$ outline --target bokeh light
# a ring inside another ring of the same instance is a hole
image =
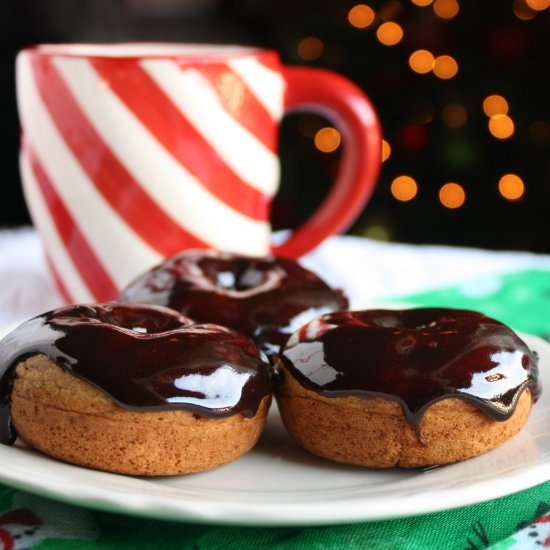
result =
[[[298,56],[307,61],[317,60],[323,53],[324,45],[322,41],[316,37],[311,36],[303,38],[299,41],[297,49]]]
[[[410,150],[418,150],[424,148],[427,144],[429,140],[429,134],[425,125],[419,124],[407,124],[400,129],[400,136],[401,142],[404,148]]]
[[[434,120],[436,113],[434,108],[430,105],[426,105],[423,109],[413,115],[412,119],[413,119],[415,123],[422,124],[428,124]]]
[[[414,51],[410,56],[409,59],[409,65],[414,72],[421,74],[425,74],[430,72],[433,68],[435,59],[432,53],[427,50],[422,49]]]
[[[391,153],[391,147],[389,143],[384,139],[382,141],[382,162],[384,162],[390,157]]]
[[[546,9],[550,6],[550,0],[526,0],[526,4],[532,9],[536,11],[542,11]]]
[[[398,44],[402,40],[403,36],[403,30],[400,25],[394,22],[386,22],[379,26],[376,32],[376,35],[379,41],[384,45],[388,46],[392,46]]]
[[[483,102],[483,110],[487,116],[492,117],[496,115],[507,115],[509,108],[507,100],[503,97],[497,94],[493,94],[485,98]]]
[[[447,208],[451,209],[455,209],[459,208],[464,204],[466,197],[465,191],[462,186],[456,183],[450,182],[445,184],[440,188],[439,193],[439,199],[442,205]]]
[[[392,237],[391,233],[388,227],[382,224],[378,223],[374,223],[369,225],[364,228],[362,232],[362,236],[370,239],[382,241],[390,241]]]
[[[399,0],[385,0],[380,6],[378,10],[378,17],[383,21],[395,21],[403,12],[403,6]]]
[[[350,24],[354,27],[361,29],[369,27],[375,20],[376,16],[375,12],[372,8],[367,5],[363,4],[357,4],[350,9],[348,13],[348,20]]]
[[[521,198],[524,194],[525,190],[525,186],[523,181],[517,174],[509,173],[511,174],[506,174],[501,177],[498,183],[498,189],[500,194],[506,199],[510,201],[515,201]]]
[[[456,0],[436,0],[433,4],[433,10],[435,14],[439,17],[443,19],[451,19],[457,15],[460,10],[460,6]]]
[[[465,125],[468,118],[468,114],[466,108],[462,104],[458,103],[450,103],[445,106],[442,111],[442,119],[445,125],[450,128],[459,128]]]
[[[525,21],[533,19],[537,15],[537,11],[531,9],[525,2],[525,0],[514,0],[513,7],[513,11],[515,16],[519,19]]]
[[[412,177],[405,175],[400,175],[395,178],[392,182],[390,187],[390,191],[393,197],[398,200],[402,202],[406,202],[412,200],[416,195],[418,191],[418,186],[416,182]]]
[[[441,79],[449,79],[454,77],[458,72],[458,64],[456,60],[451,56],[447,55],[442,55],[435,58],[433,67],[433,71],[436,76]]]
[[[433,0],[411,0],[412,3],[417,6],[421,7],[425,7],[430,5],[431,3],[432,5]]]
[[[325,153],[329,153],[333,152],[339,148],[341,141],[341,136],[339,132],[335,128],[331,127],[324,127],[317,131],[314,138],[314,143],[316,148],[320,151]]]
[[[499,114],[490,118],[488,123],[488,127],[490,132],[495,138],[503,140],[510,138],[514,134],[515,128],[514,121],[508,116],[503,114]]]

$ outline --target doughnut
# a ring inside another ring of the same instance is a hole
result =
[[[407,310],[373,310],[330,313],[310,322],[292,335],[283,349],[276,367],[275,395],[284,424],[297,443],[314,454],[337,462],[375,468],[432,466],[461,461],[493,449],[517,433],[528,419],[532,405],[540,394],[536,354],[506,325],[473,311],[441,308],[419,308]]]
[[[95,304],[68,306],[43,314],[22,324],[0,342],[0,443],[13,444],[17,436],[36,449],[63,461],[104,471],[143,476],[183,474],[211,469],[238,458],[254,446],[262,430],[271,399],[272,385],[266,359],[251,340],[233,330],[212,324],[199,324],[168,308],[142,304]]]
[[[293,260],[271,256],[259,258],[209,250],[189,250],[174,256],[139,277],[122,292],[121,302],[151,303],[172,308],[199,322],[210,322],[229,327],[246,335],[255,341],[268,357],[273,357],[291,334],[308,321],[323,314],[348,308],[348,301],[342,292],[331,288],[315,274],[301,266]]]

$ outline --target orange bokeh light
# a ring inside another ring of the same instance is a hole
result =
[[[339,132],[335,128],[329,127],[324,127],[317,131],[314,138],[314,143],[316,148],[320,151],[325,153],[329,153],[333,152],[339,148],[341,141],[341,136]]]
[[[537,11],[530,8],[525,2],[525,0],[514,0],[513,5],[513,10],[514,14],[518,19],[526,21],[532,19],[537,16]]]
[[[391,153],[391,147],[389,143],[384,139],[382,141],[382,162],[384,162],[390,157]]]
[[[462,104],[458,103],[450,103],[443,108],[442,113],[442,117],[444,124],[450,128],[459,128],[465,125],[468,118],[468,114],[466,108]]]
[[[379,41],[384,45],[388,46],[392,46],[398,44],[402,40],[403,36],[403,31],[402,27],[398,24],[394,22],[386,22],[379,26],[376,32],[376,35]]]
[[[456,60],[451,56],[447,55],[442,55],[435,58],[433,69],[434,73],[438,78],[443,79],[449,79],[454,77],[458,72],[458,64]]]
[[[497,115],[507,115],[509,108],[508,103],[505,98],[497,94],[493,94],[485,98],[483,102],[483,110],[486,115],[490,117]]]
[[[465,191],[462,186],[456,183],[449,182],[445,184],[440,188],[439,193],[439,199],[442,205],[447,208],[451,209],[455,209],[459,208],[464,204],[466,197]]]
[[[513,135],[515,130],[515,126],[513,120],[508,116],[503,114],[499,114],[490,118],[488,124],[489,130],[492,135],[498,139],[508,139]]]
[[[392,182],[390,188],[391,193],[393,197],[402,202],[406,202],[412,200],[416,195],[418,191],[418,186],[416,182],[412,177],[405,175],[400,175],[395,178]]]
[[[425,74],[430,72],[433,68],[435,59],[432,53],[427,50],[420,49],[422,50],[417,50],[412,53],[409,58],[409,64],[412,70],[420,74]]]
[[[375,12],[372,8],[367,5],[363,4],[357,4],[350,9],[348,13],[348,20],[350,24],[354,27],[361,29],[369,27],[375,20],[376,16]]]
[[[433,10],[435,14],[439,17],[443,19],[450,19],[454,17],[458,14],[460,10],[460,6],[456,0],[435,0],[433,6]]]
[[[511,174],[506,174],[501,177],[498,184],[498,189],[501,195],[506,199],[511,201],[515,201],[521,198],[525,191],[525,186],[523,181],[517,174],[509,173]]]
[[[298,55],[303,59],[307,61],[311,61],[319,58],[323,52],[324,48],[324,44],[320,39],[316,37],[311,36],[303,38],[298,44],[297,49]]]
[[[532,9],[536,11],[542,11],[550,7],[550,0],[526,0],[526,4]]]

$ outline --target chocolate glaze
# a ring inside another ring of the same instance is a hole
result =
[[[240,412],[249,417],[255,414],[262,398],[271,392],[271,384],[267,363],[255,345],[246,337],[229,329],[211,324],[198,324],[174,311],[156,306],[139,304],[100,304],[69,306],[41,315],[21,325],[0,342],[0,443],[11,444],[16,436],[10,420],[11,390],[15,374],[15,367],[21,360],[37,354],[45,354],[61,367],[102,390],[124,408],[137,411],[186,409],[207,417],[227,417]]]
[[[348,302],[341,291],[332,289],[316,275],[289,259],[270,257],[257,258],[221,252],[201,250],[191,250],[177,255],[141,276],[126,288],[121,297],[122,302],[134,302],[149,303],[170,307],[200,322],[212,322],[235,329],[252,338],[268,356],[272,356],[286,341],[290,335],[306,322],[322,314],[347,308]]]
[[[332,313],[310,322],[291,337],[281,353],[281,359],[285,368],[304,386],[327,397],[339,396],[381,397],[398,400],[410,425],[418,426],[423,414],[429,406],[442,399],[456,397],[469,401],[494,420],[504,421],[512,415],[520,395],[529,386],[535,401],[541,392],[538,376],[537,357],[515,333],[504,324],[473,311],[438,308],[419,308],[401,311],[377,310]]]

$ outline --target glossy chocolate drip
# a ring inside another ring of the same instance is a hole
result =
[[[0,342],[0,442],[11,443],[16,438],[10,420],[10,403],[15,367],[21,360],[37,354],[45,354],[61,367],[102,390],[121,406],[131,410],[166,410],[185,409],[207,417],[226,417],[240,412],[249,417],[255,414],[262,398],[272,391],[267,364],[254,344],[246,337],[223,327],[209,324],[200,325],[174,311],[156,306],[135,304],[104,304],[62,308],[35,318],[23,324]]]
[[[304,386],[327,397],[341,396],[380,397],[398,400],[409,423],[418,426],[424,412],[429,406],[442,399],[456,397],[469,401],[493,419],[503,421],[512,415],[520,395],[529,386],[534,399],[538,398],[540,391],[536,356],[513,331],[501,323],[476,312],[439,308],[420,308],[402,311],[380,310],[332,313],[312,321],[291,337],[281,354],[282,365]]]
[[[125,302],[151,303],[172,308],[200,322],[212,322],[238,330],[255,340],[269,356],[278,351],[292,333],[308,321],[322,314],[347,308],[348,302],[342,292],[331,288],[315,274],[303,268],[292,260],[270,257],[256,258],[212,251],[187,251],[172,258],[138,278],[123,293],[121,300]]]

